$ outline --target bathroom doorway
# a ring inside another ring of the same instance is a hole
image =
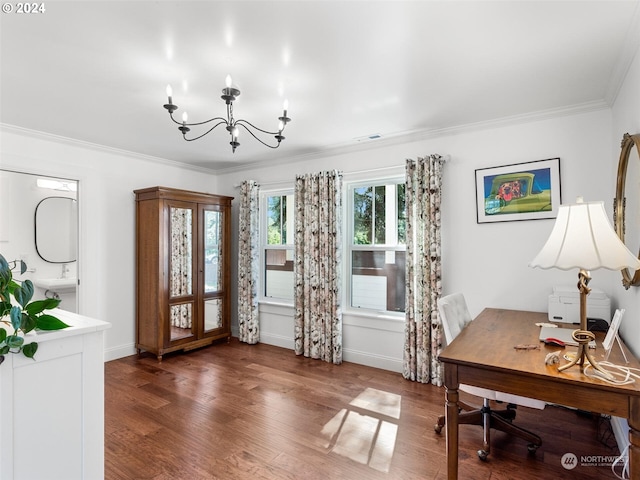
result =
[[[34,298],[39,299],[47,297],[58,298],[62,301],[58,308],[77,313],[78,305],[78,220],[78,187],[80,183],[76,180],[0,169],[0,252],[7,261],[22,260],[27,264],[27,271],[21,275],[19,271],[14,271],[14,278],[20,281],[28,279],[32,281],[35,287]]]

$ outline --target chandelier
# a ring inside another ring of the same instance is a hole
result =
[[[239,89],[232,87],[232,80],[230,75],[226,75],[226,87],[222,89],[222,94],[221,98],[225,101],[227,113],[226,118],[222,117],[216,117],[200,122],[192,123],[188,123],[188,117],[187,112],[183,112],[181,122],[176,120],[172,113],[177,110],[178,106],[172,103],[172,88],[168,84],[166,91],[168,99],[168,103],[163,106],[168,112],[172,121],[178,125],[178,129],[182,132],[184,140],[189,141],[200,139],[212,131],[217,127],[224,124],[231,137],[232,153],[240,144],[238,140],[240,131],[239,127],[243,128],[259,142],[268,147],[274,149],[279,147],[281,142],[285,138],[282,134],[287,124],[291,120],[287,115],[288,103],[286,99],[284,103],[282,116],[278,117],[279,123],[277,131],[268,131],[255,126],[247,120],[234,118],[233,103],[241,93]],[[191,130],[189,127],[201,126],[205,125],[213,123],[213,125],[201,134],[192,138],[187,138],[187,133]],[[259,137],[272,134],[277,142],[275,145],[271,145]]]

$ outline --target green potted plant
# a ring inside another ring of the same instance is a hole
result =
[[[24,335],[33,330],[60,330],[69,326],[54,316],[43,312],[58,307],[60,299],[49,298],[42,300],[31,301],[34,293],[34,287],[30,279],[20,282],[13,279],[13,270],[19,268],[22,275],[28,268],[23,260],[16,260],[9,262],[0,253],[0,365],[4,360],[4,355],[11,353],[17,354],[21,353],[33,359],[39,345],[35,342],[25,343]],[[17,304],[13,305],[12,296]]]

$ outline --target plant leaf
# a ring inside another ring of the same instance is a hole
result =
[[[17,302],[24,308],[29,302],[33,296],[34,290],[34,286],[30,280],[25,280],[20,287],[14,290],[13,294]]]
[[[20,284],[19,284],[15,281],[11,279],[7,286],[6,290],[11,294],[13,294],[16,289],[20,288]]]
[[[0,364],[2,364],[4,360],[4,355],[0,355]]]
[[[19,348],[23,345],[24,341],[24,338],[17,335],[12,335],[7,337],[6,342],[8,347],[11,348]]]
[[[9,270],[9,266],[8,263],[5,258],[1,253],[0,256],[0,272],[2,272],[6,270]]]
[[[4,301],[0,301],[0,318],[5,317],[3,316],[8,315],[12,307],[11,303],[9,302]]]
[[[4,328],[0,328],[0,344],[2,343],[6,340],[7,334],[6,330]]]
[[[10,311],[10,313],[11,323],[14,329],[14,330],[18,330],[20,327],[22,320],[22,312],[21,308],[17,306],[13,306]]]
[[[34,356],[38,348],[38,344],[36,342],[32,342],[32,343],[25,345],[22,349],[23,354],[27,357],[30,358],[34,358]]]
[[[12,274],[10,270],[5,271],[0,269],[0,291],[3,292],[5,291],[12,280]]]
[[[0,253],[0,290],[4,290],[5,286],[11,281],[12,277],[12,273],[7,261]]]
[[[27,269],[27,267],[26,263],[22,260],[20,260],[20,273],[21,275],[25,273]]]
[[[44,314],[36,317],[36,328],[40,330],[57,330],[64,329],[70,326],[53,316]]]
[[[37,317],[24,312],[22,314],[22,319],[20,328],[25,334],[35,329],[37,325]]]
[[[61,300],[53,298],[48,298],[46,299],[33,301],[24,308],[31,315],[36,315],[47,309],[51,309],[55,308],[60,304]]]
[[[5,345],[0,348],[0,355],[4,355],[10,352],[10,347],[7,345]]]

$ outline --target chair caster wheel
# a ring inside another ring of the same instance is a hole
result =
[[[539,446],[532,443],[531,443],[527,445],[527,449],[529,454],[535,454]]]
[[[489,454],[490,453],[484,450],[479,450],[478,449],[477,454],[480,460],[485,461],[486,461],[487,458]]]
[[[437,425],[434,426],[434,431],[439,434],[441,433],[442,427],[443,426]]]

